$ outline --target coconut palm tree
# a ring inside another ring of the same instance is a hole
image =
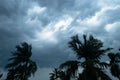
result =
[[[95,38],[91,35],[90,35],[88,39],[86,35],[83,35],[83,41],[81,41],[78,37],[78,35],[74,35],[76,36],[71,37],[71,41],[68,42],[69,46],[74,52],[76,54],[77,60],[71,61],[67,61],[64,63],[60,65],[60,69],[65,69],[66,72],[70,75],[69,77],[75,78],[78,73],[79,73],[79,77],[78,80],[111,80],[109,76],[104,72],[104,69],[108,67],[108,64],[104,62],[102,62],[100,61],[103,55],[106,55],[104,54],[113,48],[111,48],[103,49],[102,46],[103,48],[103,43],[99,40]],[[80,74],[78,70],[78,68],[79,70],[81,66],[83,70],[81,73]],[[68,79],[70,80],[70,78]]]
[[[112,75],[116,77],[120,80],[120,64],[119,66],[120,60],[120,53],[109,53],[108,55],[110,59],[110,70]]]
[[[8,69],[7,78],[6,80],[28,80],[28,79],[31,75],[32,73],[34,76],[35,71],[36,73],[37,67],[37,66],[35,62],[30,59],[30,58],[32,54],[31,50],[32,48],[30,44],[29,46],[29,44],[25,42],[20,45],[18,45],[17,44],[16,49],[17,50],[12,53],[12,57],[8,60],[11,62],[7,64],[6,67]]]

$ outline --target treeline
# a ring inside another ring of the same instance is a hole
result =
[[[95,38],[91,35],[88,37],[85,35],[84,34],[82,39],[79,39],[78,35],[74,35],[76,36],[71,37],[71,39],[68,43],[69,47],[73,50],[76,56],[76,60],[73,60],[67,61],[63,63],[57,68],[54,69],[53,72],[50,73],[50,80],[112,80],[111,78],[106,71],[110,71],[110,74],[119,79],[120,80],[120,52],[112,52],[112,49],[114,48],[104,48],[103,46],[103,42],[100,40]],[[32,55],[32,50],[31,52],[32,46],[25,42],[20,45],[18,45],[16,46],[16,50],[12,53],[12,57],[8,59],[9,63],[8,63],[5,68],[8,70],[7,76],[5,80],[28,80],[31,75],[35,75],[34,74],[37,70],[37,66],[36,62],[32,61],[30,58]],[[103,55],[109,58],[107,61],[104,61]],[[1,77],[2,77],[2,73],[0,76]]]

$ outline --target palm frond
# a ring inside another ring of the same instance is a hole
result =
[[[87,43],[87,38],[86,37],[88,36],[84,35],[83,34],[84,44],[85,46]]]
[[[75,60],[76,61],[67,61],[64,63],[60,65],[61,70],[62,69],[65,68],[67,73],[71,75],[71,76],[75,76],[76,73],[78,69],[80,62]]]
[[[100,80],[112,80],[106,73],[101,70],[99,70],[98,75],[99,73],[99,77],[102,79]]]
[[[82,55],[80,48],[82,45],[83,47],[83,43],[79,40],[78,35],[74,35],[76,36],[71,37],[71,41],[68,42],[69,46],[76,54],[78,58],[81,58],[81,53]]]
[[[100,67],[104,69],[104,68],[108,68],[109,66],[109,64],[105,62],[101,62],[99,63]]]
[[[78,66],[80,62],[75,60],[73,61],[66,61],[66,62],[61,64],[60,66],[61,70],[63,68],[68,68],[72,66]]]
[[[118,64],[113,64],[110,69],[112,75],[116,77],[120,78],[120,69]]]

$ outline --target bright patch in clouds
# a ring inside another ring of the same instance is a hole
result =
[[[105,30],[108,32],[113,32],[117,29],[116,28],[120,27],[117,25],[120,25],[120,22],[116,22],[112,24],[108,24],[105,26]]]
[[[55,37],[54,31],[53,31],[49,29],[47,28],[49,27],[46,28],[40,32],[36,32],[38,33],[36,34],[38,39],[36,40],[41,40],[47,42],[57,43],[57,39]]]
[[[109,31],[113,30],[111,29],[115,27],[111,24],[107,24],[109,25],[106,25],[105,30],[109,32]]]
[[[107,19],[107,16],[105,16],[104,15],[106,12],[107,11],[112,9],[112,7],[105,7],[100,10],[101,11],[95,12],[97,13],[93,16],[84,20],[83,23],[88,24],[86,25],[92,26],[92,27],[101,25],[102,21],[106,19]],[[103,18],[102,16],[104,16],[104,19]]]
[[[73,20],[71,17],[67,17],[69,18],[63,19],[59,21],[55,24],[55,29],[56,31],[61,30],[63,31],[67,29],[67,28]]]
[[[46,7],[41,7],[36,5],[32,7],[33,8],[28,9],[28,15],[30,15],[36,13],[38,14],[44,12],[46,9]]]
[[[100,20],[99,22],[98,17],[96,14],[95,16],[91,17],[93,18],[87,19],[86,23],[89,25],[96,26],[100,24]]]
[[[37,31],[37,35],[36,33],[38,39],[36,40],[39,41],[40,40],[48,42],[57,43],[58,41],[55,35],[57,33],[60,31],[66,31],[66,30],[69,26],[73,20],[71,17],[64,17],[66,18],[59,19],[58,22],[52,22],[45,27],[42,31],[38,32]]]
[[[33,12],[39,13],[44,11],[46,8],[44,6],[43,8],[38,6],[34,6],[32,10],[33,10]]]

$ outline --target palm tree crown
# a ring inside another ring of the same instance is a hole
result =
[[[104,74],[104,69],[108,67],[108,64],[104,62],[102,62],[100,61],[103,55],[105,55],[106,52],[112,49],[112,48],[103,49],[102,46],[103,48],[103,43],[99,40],[95,38],[91,35],[90,35],[88,39],[86,35],[83,35],[83,41],[79,40],[78,35],[74,35],[76,36],[71,37],[71,41],[69,41],[69,44],[68,42],[70,48],[74,51],[77,57],[77,60],[72,61],[68,61],[60,65],[60,69],[65,69],[65,70],[70,76],[71,77],[76,77],[77,74],[78,76],[78,78],[76,79],[81,80],[111,80],[109,76],[105,73]],[[81,66],[83,69],[84,70],[80,73],[79,71],[78,73],[78,70]],[[79,72],[79,76],[78,74]]]
[[[22,46],[18,45],[16,46],[16,50],[17,51],[13,52],[12,57],[8,60],[11,61],[10,63],[6,65],[6,67],[8,70],[7,79],[5,80],[28,80],[28,78],[32,75],[30,74],[34,74],[36,72],[37,68],[37,66],[35,62],[31,60],[30,59],[30,58],[32,54],[31,49],[32,49],[31,45],[30,45],[25,42],[20,45]]]

